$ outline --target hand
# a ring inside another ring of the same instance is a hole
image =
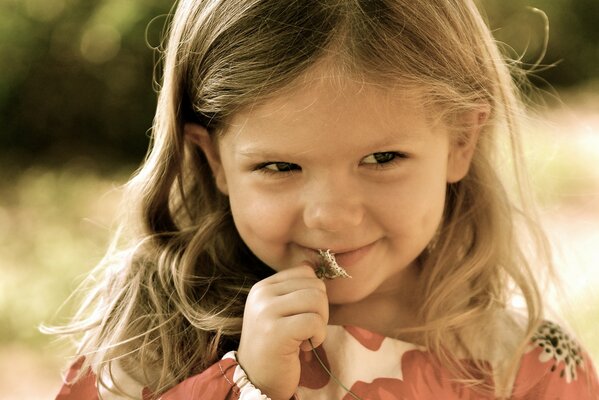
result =
[[[245,307],[240,345],[237,354],[238,361],[252,383],[273,400],[289,400],[297,389],[301,371],[299,357],[299,350],[307,351],[311,350],[309,338],[315,347],[323,343],[326,335],[326,328],[329,316],[328,301],[324,282],[316,277],[313,268],[307,264],[281,271],[255,284],[250,291]]]

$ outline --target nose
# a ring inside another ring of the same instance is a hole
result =
[[[358,193],[355,187],[348,182],[338,181],[334,182],[328,181],[313,185],[304,192],[305,200],[303,214],[304,223],[307,228],[335,233],[359,226],[362,222],[364,217],[364,209]]]

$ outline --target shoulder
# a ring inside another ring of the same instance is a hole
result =
[[[581,347],[577,341],[559,325],[549,321],[544,321],[537,329],[532,337],[522,357],[514,385],[513,399],[553,399],[564,398],[589,399],[596,398],[599,393],[599,386],[595,369],[589,356]]]
[[[112,377],[103,377],[101,386],[98,377],[89,367],[83,372],[85,358],[81,357],[71,367],[60,391],[54,400],[113,400],[136,399],[149,400],[155,398],[149,390],[138,383],[128,376],[117,366],[111,369]],[[191,377],[181,382],[159,397],[164,400],[180,400],[192,398],[205,398],[201,396],[209,394],[211,399],[220,399],[239,398],[240,388],[239,367],[233,354],[228,354],[220,360],[199,374]],[[246,393],[249,388],[245,388]]]
[[[148,400],[152,398],[151,393],[132,378],[122,369],[118,363],[114,363],[110,369],[110,376],[104,376],[101,380],[104,385],[99,385],[99,378],[85,362],[85,357],[81,356],[76,362],[71,365],[58,394],[56,395],[55,400],[120,400],[132,398],[140,398],[143,400]]]

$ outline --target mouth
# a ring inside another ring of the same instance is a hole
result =
[[[322,247],[321,249],[329,250],[334,256],[339,266],[345,269],[352,267],[368,255],[377,242],[375,241],[363,246],[358,246],[350,248]],[[302,246],[304,250],[308,253],[310,260],[317,263],[320,262],[321,258],[319,254],[319,249],[312,248]]]

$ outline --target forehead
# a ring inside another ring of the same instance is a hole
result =
[[[386,86],[339,73],[334,70],[319,68],[306,73],[292,84],[261,103],[249,106],[234,114],[225,127],[226,137],[231,135],[239,139],[258,140],[265,135],[272,139],[274,134],[282,139],[296,137],[298,133],[309,131],[313,132],[329,133],[334,137],[340,138],[345,135],[355,137],[367,136],[390,137],[401,137],[407,140],[413,140],[432,130],[421,94],[415,90],[408,90],[398,85]]]

